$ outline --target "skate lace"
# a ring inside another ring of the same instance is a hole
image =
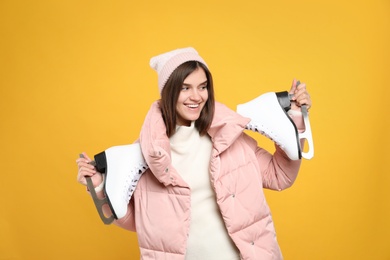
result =
[[[260,133],[273,141],[280,147],[283,149],[284,149],[284,147],[281,143],[276,133],[263,125],[259,125],[255,123],[251,122],[246,125],[245,129]],[[263,129],[265,130],[260,130]]]
[[[146,164],[140,163],[138,165],[131,169],[129,174],[126,175],[126,178],[123,184],[124,184],[123,195],[123,199],[128,203],[132,195],[133,194],[139,180],[142,175],[146,170],[148,168]]]

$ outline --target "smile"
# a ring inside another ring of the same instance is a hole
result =
[[[185,106],[188,106],[186,107],[193,108],[198,108],[199,106],[199,104],[189,104]]]

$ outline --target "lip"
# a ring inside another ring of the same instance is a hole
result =
[[[184,104],[185,107],[192,110],[196,110],[196,109],[200,108],[200,104]]]

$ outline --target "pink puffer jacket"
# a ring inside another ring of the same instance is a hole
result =
[[[257,146],[257,142],[243,132],[245,126],[250,120],[239,115],[222,104],[217,103],[212,125],[208,132],[211,138],[213,145],[212,157],[210,163],[210,176],[220,210],[228,232],[241,254],[241,259],[283,259],[276,238],[275,231],[270,211],[265,199],[263,188],[282,190],[291,186],[296,178],[300,165],[300,161],[291,161],[278,146],[273,156],[265,150]],[[115,222],[121,227],[137,232],[138,240],[142,259],[159,259],[180,260],[185,259],[187,237],[189,232],[191,211],[189,187],[171,165],[170,144],[165,132],[165,128],[158,102],[155,102],[148,113],[141,131],[140,140],[142,151],[149,168],[141,178],[130,202],[128,213],[125,217]]]

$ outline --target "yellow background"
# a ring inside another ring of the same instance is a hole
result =
[[[206,60],[214,76],[217,100],[232,108],[265,92],[288,90],[294,77],[306,82],[313,101],[310,117],[315,146],[315,158],[304,161],[298,179],[293,187],[281,193],[265,191],[272,211],[281,248],[286,259],[390,259],[389,146],[389,115],[390,93],[388,83],[390,79],[390,0],[352,1],[329,0],[325,1],[205,1],[91,1],[26,1],[0,0],[0,160],[1,164],[0,195],[0,259],[139,259],[136,235],[112,226],[103,225],[85,188],[76,182],[77,169],[75,161],[81,151],[85,151],[91,156],[111,146],[133,142],[137,137],[145,115],[152,101],[158,98],[156,73],[148,66],[150,57],[175,48],[194,46]],[[272,150],[272,142],[259,135],[255,135],[260,145]]]

